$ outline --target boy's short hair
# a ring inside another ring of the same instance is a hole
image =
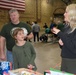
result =
[[[13,30],[12,37],[15,38],[15,37],[18,33],[20,31],[25,31],[21,28],[16,28]]]
[[[12,37],[14,38],[14,36],[16,36],[18,32],[23,30],[24,31],[24,35],[27,36],[28,33],[26,28],[25,28],[16,27],[12,29],[11,32],[10,32]]]

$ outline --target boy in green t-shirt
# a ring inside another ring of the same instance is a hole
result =
[[[24,40],[27,35],[27,30],[23,31],[25,30],[21,28],[16,28],[12,33],[12,37],[15,39],[16,43],[13,48],[13,52],[12,50],[13,54],[14,64],[14,67],[15,69],[20,68],[27,68],[35,70],[37,69],[34,61],[36,56],[36,52],[35,52],[34,48],[30,42]]]

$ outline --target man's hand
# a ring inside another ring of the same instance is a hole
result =
[[[0,54],[0,60],[5,61],[6,61],[6,55],[4,54]]]
[[[32,39],[33,37],[33,33],[31,32],[27,37],[27,39]]]
[[[2,36],[0,36],[0,60],[5,61],[6,60],[5,49],[5,43],[6,41],[4,37]]]

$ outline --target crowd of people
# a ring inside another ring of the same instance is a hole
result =
[[[26,23],[20,21],[19,18],[19,12],[14,8],[10,10],[9,13],[10,18],[10,22],[3,26],[2,30],[1,28],[0,37],[0,60],[5,61],[7,61],[12,62],[13,66],[13,69],[18,68],[33,68],[33,70],[37,70],[37,68],[35,64],[36,53],[34,48],[32,44],[28,40],[32,39],[34,36],[34,42],[36,42],[36,38],[37,36],[37,41],[39,41],[39,37],[40,27],[37,22],[38,21],[32,22],[32,26],[28,25],[28,22]],[[64,20],[62,26],[61,24],[57,25],[53,22],[51,24],[49,28],[50,28],[50,32],[58,36],[59,38],[59,43],[61,50],[61,55],[62,59],[61,64],[61,71],[63,71],[76,74],[76,46],[75,47],[76,43],[75,41],[76,39],[76,27],[75,29],[76,25],[76,4],[71,4],[66,7],[66,10],[64,14]],[[46,30],[48,27],[48,26],[45,22],[45,25],[43,26]],[[7,50],[5,53],[5,46]]]

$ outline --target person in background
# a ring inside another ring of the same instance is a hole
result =
[[[56,34],[54,34],[51,30],[53,27],[57,27],[57,25],[54,20],[52,20],[49,28],[50,28],[50,33],[52,35],[51,38],[51,42],[55,43],[56,42],[58,38]]]
[[[56,23],[52,20],[50,25],[50,29],[54,28],[52,27],[57,27]]]
[[[45,23],[43,27],[44,28],[46,28],[44,29],[48,28],[47,24]]]
[[[53,33],[58,35],[59,38],[60,36],[61,41],[59,41],[59,43],[62,47],[61,55],[62,59],[61,66],[61,71],[63,71],[71,73],[76,74],[76,65],[75,67],[76,63],[76,4],[71,4],[67,6],[66,9],[65,13],[64,14],[64,21],[68,22],[70,25],[72,29],[69,33],[70,34],[65,33],[54,27],[54,29],[53,27],[51,31],[53,32]]]
[[[64,23],[60,21],[58,21],[57,26],[58,29],[62,31],[64,27]]]
[[[35,22],[33,20],[31,28],[33,29],[33,27],[35,24]]]
[[[25,22],[27,23],[28,26],[29,24],[30,30],[32,30],[31,27],[30,21]],[[29,38],[29,42],[33,42],[30,40]]]
[[[26,21],[27,25],[29,25],[30,27],[31,30],[31,27],[30,21]]]
[[[39,41],[39,35],[40,27],[37,23],[36,21],[35,24],[32,29],[34,37],[34,42],[36,42],[36,38],[37,36],[37,41]]]
[[[26,34],[25,34],[23,29],[21,28],[17,28],[12,32],[12,36],[15,40],[15,44],[16,43],[13,48],[12,50],[14,62],[14,67],[15,69],[20,68],[26,68],[36,70],[37,69],[35,63],[35,61],[34,61],[36,57],[36,53],[34,49],[34,48],[30,42],[23,40],[27,37],[27,30],[25,31],[26,33]]]
[[[26,27],[28,34],[26,38],[29,39],[33,38],[33,36],[32,31],[31,31],[29,26],[25,23],[21,22],[19,19],[19,15],[18,11],[14,8],[12,8],[9,12],[9,14],[11,22],[7,23],[9,24],[4,25],[2,29],[1,30],[1,36],[0,41],[1,39],[0,48],[1,46],[0,53],[1,51],[0,59],[2,60],[6,60],[13,63],[12,50],[13,46],[15,45],[15,41],[12,37],[10,33],[13,31],[11,30],[13,30],[17,27],[25,28],[24,29],[24,31]],[[5,55],[5,45],[6,43],[7,52]]]

